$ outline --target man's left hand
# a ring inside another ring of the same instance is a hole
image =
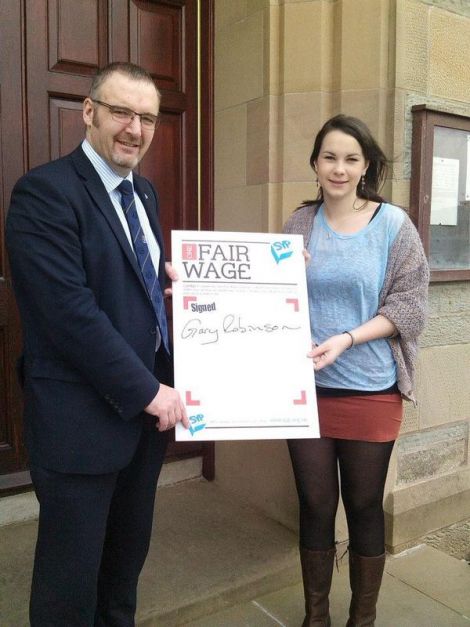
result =
[[[176,271],[172,265],[171,262],[165,262],[165,270],[167,275],[170,279],[172,281],[176,281],[179,279],[178,275]],[[169,287],[164,289],[164,297],[167,298],[172,296],[172,289],[173,288]]]

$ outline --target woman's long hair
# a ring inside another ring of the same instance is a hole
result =
[[[379,192],[386,178],[389,162],[382,150],[372,135],[368,127],[360,119],[342,114],[338,114],[327,121],[317,134],[310,158],[310,166],[315,172],[315,163],[318,158],[324,138],[331,131],[338,130],[355,138],[361,147],[365,159],[369,164],[364,179],[364,186],[361,180],[357,187],[357,196],[365,200],[371,200],[382,203],[384,199],[380,196]],[[304,201],[303,205],[308,204],[320,204],[324,201],[322,188],[319,187],[317,199],[308,201]]]

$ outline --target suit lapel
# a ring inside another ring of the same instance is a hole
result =
[[[124,231],[115,209],[103,184],[98,174],[93,166],[80,147],[70,154],[78,173],[84,184],[91,198],[98,209],[105,217],[114,235],[118,241],[124,253],[135,272],[144,289],[146,289],[138,263]]]

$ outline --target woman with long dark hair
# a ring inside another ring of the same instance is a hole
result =
[[[385,201],[378,193],[387,173],[387,159],[365,124],[356,118],[338,114],[324,124],[315,140],[310,163],[317,176],[318,194],[316,201],[305,202],[290,218],[285,226],[285,232],[303,234],[309,259],[306,270],[313,346],[310,355],[314,364],[321,438],[306,440],[292,440],[288,442],[300,504],[300,551],[306,603],[306,617],[302,627],[330,625],[329,597],[335,552],[335,521],[340,489],[348,522],[350,580],[352,596],[347,627],[374,625],[377,601],[385,562],[383,495],[390,457],[402,420],[402,398],[414,401],[413,382],[418,336],[423,329],[427,309],[428,265],[417,231],[403,210]]]

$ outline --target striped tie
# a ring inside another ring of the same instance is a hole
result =
[[[135,204],[134,190],[131,182],[127,180],[123,180],[116,189],[121,193],[121,204],[129,227],[134,249],[147,290],[155,311],[158,323],[157,331],[163,340],[165,348],[169,354],[169,349],[168,328],[164,303],[163,296],[158,278],[140,222]]]

